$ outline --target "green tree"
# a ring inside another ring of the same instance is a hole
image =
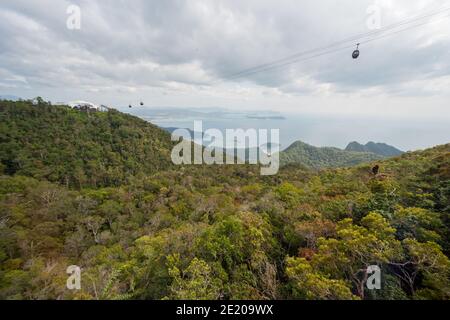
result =
[[[310,263],[305,258],[288,258],[286,262],[286,273],[290,280],[292,287],[293,297],[297,299],[318,300],[351,300],[359,298],[351,293],[351,289],[349,284],[342,280],[330,279],[314,270]]]
[[[172,283],[170,287],[170,294],[169,298],[181,300],[212,300],[221,298],[222,287],[222,283],[221,279],[214,275],[210,266],[203,260],[195,258],[191,261],[186,269],[180,271],[180,256],[176,254],[167,257],[169,274],[172,279]]]

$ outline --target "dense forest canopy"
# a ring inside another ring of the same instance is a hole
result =
[[[80,112],[64,106],[52,106],[42,101],[37,106],[27,101],[16,102],[0,101],[0,154],[1,164],[5,173],[30,176],[73,187],[94,186],[117,186],[127,181],[129,176],[145,175],[154,173],[171,165],[170,154],[173,145],[169,134],[144,120],[112,110],[108,112]]]
[[[33,106],[25,102],[0,102],[0,134],[2,174],[0,178],[0,299],[450,299],[449,223],[450,203],[450,144],[354,167],[316,170],[294,164],[283,167],[277,176],[261,177],[256,166],[171,166],[169,159],[171,144],[169,134],[143,121],[115,112],[89,114],[44,104]],[[382,290],[369,290],[364,286],[366,268],[377,264],[382,270]],[[66,288],[66,269],[70,264],[82,267],[82,290],[71,291]],[[373,173],[374,164],[379,166],[379,172]]]

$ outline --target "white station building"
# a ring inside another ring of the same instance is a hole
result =
[[[100,105],[95,104],[90,102],[79,100],[81,101],[74,101],[67,103],[67,105],[74,109],[85,111],[95,111],[104,112],[108,111],[108,108],[106,106]]]

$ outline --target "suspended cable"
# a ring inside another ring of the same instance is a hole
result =
[[[297,62],[300,57],[311,54],[342,45],[349,42],[370,37],[379,34],[386,33],[386,32],[400,27],[406,25],[450,11],[450,7],[415,17],[403,20],[389,25],[381,29],[371,31],[363,34],[355,35],[333,43],[329,45],[302,52],[268,63],[253,67],[225,77],[220,81],[236,79],[264,71],[284,65],[285,62],[289,64]],[[435,21],[433,20],[421,24],[410,27],[413,28],[433,22]],[[394,34],[411,29],[409,27],[393,33]],[[376,40],[378,38],[374,38],[373,40],[360,41],[360,43],[364,43]],[[339,47],[338,51],[344,49]],[[330,53],[328,50],[326,54]],[[323,54],[320,54],[316,56],[320,56]]]
[[[304,58],[300,57],[284,63],[266,67],[262,69],[256,70],[252,72],[245,74],[245,76],[248,76],[262,72],[280,68],[293,64],[309,60],[318,57],[330,54],[349,49],[354,48],[354,44],[338,48],[331,50],[326,51],[310,56]],[[363,41],[359,44],[364,44],[388,37],[408,30],[422,26],[428,24],[450,17],[450,15],[448,15],[435,20],[429,21],[406,28],[393,32],[373,38]],[[231,79],[241,78],[243,76],[239,76]]]

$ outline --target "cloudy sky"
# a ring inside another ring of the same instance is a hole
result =
[[[117,106],[124,106],[144,100],[148,106],[209,107],[337,114],[383,114],[395,117],[433,118],[450,123],[450,24],[449,11],[433,17],[431,23],[365,43],[363,39],[355,39],[342,45],[332,53],[235,79],[227,78],[243,70],[275,61],[297,53],[328,45],[355,35],[371,32],[368,26],[375,16],[372,9],[378,7],[381,27],[450,7],[448,0],[307,0],[303,1],[293,0],[88,0],[84,1],[44,0],[1,0],[0,8],[0,95],[10,94],[28,98],[40,95],[55,102],[79,99]],[[81,8],[81,27],[78,31],[67,28],[67,9],[73,3]],[[363,42],[360,59],[351,60],[352,45],[359,41]]]

